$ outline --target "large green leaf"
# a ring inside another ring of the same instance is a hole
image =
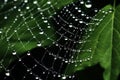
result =
[[[105,69],[104,74],[103,73],[104,80],[117,80],[117,78],[120,73],[120,5],[117,6],[117,7],[109,5],[107,5],[102,9],[94,16],[94,20],[91,20],[90,23],[95,23],[93,24],[88,25],[87,34],[86,36],[79,42],[83,44],[78,44],[77,48],[80,52],[75,53],[76,55],[73,60],[70,61],[74,63],[72,63],[68,64],[68,65],[65,72],[66,75],[70,75],[77,71],[84,69],[86,68],[84,67],[89,67],[94,65],[98,63]],[[95,21],[96,18],[99,21]],[[89,38],[86,38],[87,37]],[[85,43],[82,43],[83,42]]]
[[[16,57],[12,56],[16,54],[18,56],[22,54],[27,51],[32,50],[30,49],[34,48],[38,46],[36,45],[44,47],[45,46],[50,46],[52,43],[56,41],[56,35],[51,23],[49,19],[50,19],[52,15],[56,14],[56,11],[60,9],[64,6],[74,1],[75,0],[66,0],[68,1],[60,0],[23,0],[8,0],[8,2],[6,2],[0,1],[0,65],[1,63],[3,68],[7,68],[7,67],[15,58]]]

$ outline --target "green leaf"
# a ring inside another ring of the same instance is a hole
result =
[[[20,0],[15,1],[11,0],[8,0],[7,4],[2,1],[0,1],[0,63],[4,69],[15,59],[14,52],[18,56],[24,53],[25,52],[30,50],[38,46],[42,46],[43,47],[52,45],[56,40],[56,36],[55,31],[50,21],[50,19],[52,16],[52,15],[56,14],[56,12],[64,6],[74,1],[75,0],[66,0],[68,1],[60,0],[49,0],[49,3],[48,0],[36,0],[38,2],[35,2],[35,0]],[[1,68],[0,71],[2,70]]]
[[[70,75],[76,72],[81,70],[86,68],[84,67],[89,67],[94,65],[98,63],[105,69],[103,76],[104,80],[117,80],[117,78],[120,73],[120,39],[120,5],[119,5],[116,7],[110,6],[112,5],[107,5],[97,13],[98,14],[94,16],[93,20],[90,21],[90,23],[95,23],[88,25],[87,33],[88,32],[80,42],[82,43],[77,46],[77,49],[81,51],[77,53],[75,53],[76,55],[73,60],[70,61],[74,63],[68,64],[68,65],[65,72],[66,75]],[[94,20],[97,19],[98,21]],[[112,9],[113,11],[110,10]]]

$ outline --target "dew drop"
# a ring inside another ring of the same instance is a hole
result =
[[[35,79],[39,79],[39,77],[35,77]]]
[[[29,51],[27,54],[29,57],[31,55]]]
[[[7,19],[7,16],[5,16],[4,19]]]
[[[28,3],[28,0],[24,0],[25,3]]]
[[[88,0],[85,4],[86,9],[87,8],[91,8],[92,6],[91,2]]]
[[[109,12],[110,13],[112,13],[111,9]]]
[[[12,8],[16,9],[18,7],[15,6]]]
[[[81,21],[80,19],[79,23],[83,23],[82,19]]]
[[[73,25],[69,25],[70,29],[72,26]]]
[[[29,5],[28,7],[27,5],[26,9],[30,9]]]
[[[0,35],[2,33],[1,29],[0,31]]]
[[[75,17],[76,16],[71,17],[74,19]]]
[[[18,9],[18,11],[21,11],[21,9]]]
[[[78,7],[75,7],[76,10],[78,10]]]
[[[27,69],[27,73],[28,72],[32,69]]]
[[[83,13],[81,13],[81,16],[85,16],[85,14]]]
[[[0,69],[2,69],[2,66],[0,66]]]
[[[45,72],[42,73],[45,74]]]
[[[16,51],[15,51],[11,54],[16,55]]]
[[[47,23],[49,21],[45,20],[44,19],[44,23]]]
[[[14,32],[17,32],[17,30],[14,30]]]
[[[96,10],[95,8],[94,12],[98,12],[97,8]]]
[[[21,59],[17,60],[20,62],[21,62]]]
[[[66,37],[65,40],[68,40]]]
[[[61,77],[61,75],[58,75],[58,77]]]
[[[41,45],[41,43],[37,43],[37,46],[40,47]]]
[[[62,79],[65,80],[66,78],[66,76],[63,76]]]
[[[69,78],[72,78],[72,76],[69,76]]]
[[[39,34],[44,34],[44,32],[39,32]]]
[[[49,2],[48,0],[47,4],[51,4],[50,0]]]
[[[9,2],[7,1],[9,0],[4,0],[5,3]]]
[[[78,21],[78,19],[75,19],[75,21]]]
[[[75,68],[76,67],[79,65],[75,64]]]
[[[6,76],[10,76],[10,73],[8,72],[5,73]]]
[[[33,4],[37,4],[39,2],[35,1],[34,0]]]
[[[42,9],[38,7],[37,10],[41,10]]]
[[[82,62],[82,60],[79,60],[79,62]]]
[[[84,1],[81,1],[80,4],[84,4]]]
[[[89,61],[90,59],[88,56],[87,60]]]
[[[78,10],[78,12],[81,12],[81,10]]]
[[[31,71],[30,74],[33,74]]]
[[[66,63],[68,63],[67,59],[65,62]]]
[[[90,31],[92,31],[91,27],[89,30]]]
[[[47,28],[52,28],[49,26],[47,26]]]

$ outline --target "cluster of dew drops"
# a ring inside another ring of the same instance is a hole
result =
[[[89,9],[92,8],[93,5],[92,4],[90,0],[87,0],[85,3],[84,0],[79,0],[81,5],[85,5],[85,7]],[[110,13],[113,11],[110,10],[109,12],[105,11],[102,11],[103,14],[106,14],[100,19],[95,19],[93,20],[98,20],[98,24],[97,22],[96,25],[100,25],[99,24],[110,11]],[[67,77],[65,76],[67,76],[72,79],[73,78],[76,76],[72,75],[74,76],[70,76],[63,74],[57,76],[60,77],[65,80]],[[6,70],[6,74],[5,72],[6,77],[11,76],[10,71],[11,70]],[[73,61],[70,62],[72,63],[76,62],[74,63],[81,62],[79,63],[83,62],[83,60],[78,60],[80,59]],[[17,52],[15,51],[13,51],[12,55],[17,55]],[[42,80],[40,77],[36,76],[35,79],[40,80]],[[51,1],[49,0],[49,1],[45,3],[51,5]],[[77,12],[81,12],[80,8],[79,10],[78,7],[74,8],[79,11]],[[27,56],[31,56],[31,54],[28,50]],[[84,60],[84,61],[88,61],[91,59],[89,58],[93,58],[91,57]],[[37,1],[36,0],[32,2],[34,3],[32,4],[37,4]],[[39,47],[41,47],[41,44],[39,43],[36,45]],[[4,18],[5,20],[9,18],[7,16],[6,15]],[[5,5],[8,1],[9,0],[4,0]],[[28,3],[28,0],[24,0],[25,3]],[[49,24],[47,20],[45,20],[44,23],[48,23]],[[70,24],[69,26],[70,28],[74,26]],[[2,29],[0,29],[0,34],[2,34]],[[26,9],[30,9],[30,7],[26,7]],[[97,8],[96,10],[95,8],[95,12],[98,12]],[[83,23],[83,21],[79,21],[79,23]],[[40,32],[40,34],[44,34],[44,32]],[[68,63],[70,61],[65,61],[65,63]],[[28,69],[27,71],[29,72],[31,70]],[[81,14],[83,16],[86,14]],[[89,31],[92,31],[90,28]],[[18,60],[21,61],[21,58]],[[18,1],[16,0],[15,0],[13,1]],[[18,11],[20,11],[19,8]],[[67,40],[67,38],[64,39]],[[35,64],[34,68],[36,66]],[[44,71],[43,74],[45,74]],[[40,9],[39,7],[38,10]],[[14,8],[16,8],[15,6]],[[80,43],[82,43],[81,41]],[[75,66],[77,66],[76,64]],[[2,67],[1,65],[0,67]],[[56,12],[55,13],[56,15]],[[49,27],[50,29],[50,26]],[[91,50],[90,51],[91,53]]]

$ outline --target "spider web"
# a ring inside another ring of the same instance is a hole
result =
[[[71,64],[79,62],[82,63],[82,62],[91,60],[92,56],[92,54],[90,54],[83,59],[78,59],[74,61],[74,56],[81,52],[87,52],[91,53],[91,48],[90,48],[86,50],[76,49],[77,44],[78,45],[83,46],[83,42],[84,44],[90,36],[88,33],[94,31],[94,28],[88,28],[88,25],[99,25],[99,24],[105,16],[106,15],[111,11],[106,12],[102,11],[104,15],[101,19],[95,19],[93,16],[100,11],[96,6],[92,4],[92,1],[88,0],[85,1],[81,0],[74,2],[65,6],[60,10],[56,12],[56,8],[54,6],[58,5],[59,3],[52,4],[52,0],[15,0],[13,1],[9,0],[5,0],[1,3],[4,3],[0,6],[1,10],[5,5],[7,8],[7,10],[0,13],[0,19],[2,20],[0,23],[1,24],[0,29],[0,43],[7,47],[4,51],[3,49],[4,54],[1,59],[0,62],[0,69],[5,71],[0,76],[1,79],[6,80],[10,79],[13,80],[36,80],[34,79],[43,80],[51,80],[66,79],[75,80],[76,75],[68,75],[64,74],[65,69],[67,65],[67,64]],[[10,16],[15,14],[13,13],[19,13],[19,15],[15,15],[10,22],[8,19],[12,17]],[[32,46],[30,45],[35,45],[35,49],[31,48],[33,50],[29,50],[26,48]],[[24,49],[26,52],[22,55],[21,56],[19,52]],[[51,8],[54,13],[54,15],[47,15],[53,13],[49,11]],[[90,20],[97,21],[94,23],[90,23]],[[13,5],[7,7],[8,4],[15,4]],[[35,21],[33,26],[31,21]],[[50,45],[46,44],[46,42],[50,42]],[[7,61],[8,65],[6,67],[5,64]],[[52,37],[56,34],[56,38]],[[39,3],[43,3],[41,5],[37,4]],[[84,6],[87,10],[83,9]],[[50,5],[47,8],[46,5]],[[15,39],[16,43],[13,43]],[[11,56],[9,58],[5,58],[9,56]],[[13,62],[12,57],[15,61]],[[6,27],[4,26],[9,26],[10,27]],[[45,12],[48,11],[48,13]],[[24,36],[23,38],[21,37]],[[3,41],[4,43],[1,42]]]

